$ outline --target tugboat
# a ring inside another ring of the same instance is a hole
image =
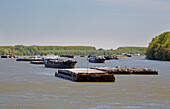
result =
[[[105,63],[105,58],[101,56],[93,56],[89,58],[89,62],[94,63]]]
[[[44,65],[45,63],[45,67],[54,68],[75,68],[76,62],[77,64],[77,61],[67,60],[62,60],[59,59],[55,60],[45,60]]]

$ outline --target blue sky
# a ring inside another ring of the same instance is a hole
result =
[[[106,49],[115,48],[122,46],[147,46],[151,39],[156,36],[163,32],[170,30],[170,0],[0,0],[0,45],[16,45],[20,44],[25,45],[64,45],[62,46],[71,45],[85,45],[94,46],[98,48],[102,47]]]

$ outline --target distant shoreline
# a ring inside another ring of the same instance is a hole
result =
[[[23,55],[25,56],[30,55],[41,55],[49,53],[54,53],[60,55],[92,55],[121,55],[123,53],[134,54],[139,53],[137,54],[144,55],[146,51],[146,49],[148,47],[120,47],[114,50],[113,49],[105,50],[102,48],[96,49],[96,47],[90,46],[37,46],[35,45],[31,46],[18,45],[14,46],[0,46],[0,55],[10,54]]]

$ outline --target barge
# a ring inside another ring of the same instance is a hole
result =
[[[54,68],[75,68],[75,64],[76,66],[77,61],[67,60],[61,60],[57,59],[59,60],[45,60],[45,64],[44,62],[45,66],[45,67]]]
[[[137,75],[135,74],[144,75],[158,75],[158,71],[153,69],[142,68],[128,67],[117,67],[113,68],[107,67],[93,67],[90,69],[94,69],[109,72],[107,73],[121,74],[133,74]]]
[[[10,58],[9,55],[2,55],[1,58]]]
[[[59,71],[55,72],[55,76],[60,77],[66,79],[67,79],[78,82],[113,82],[115,81],[115,77],[114,74],[110,74],[104,71],[97,70],[93,69],[69,69],[65,70],[67,69],[63,69],[61,70],[57,70]]]
[[[19,58],[15,60],[17,61],[42,61],[43,60],[42,57],[36,56],[32,56],[34,57],[29,57]]]
[[[119,60],[117,56],[115,55],[113,56],[105,56],[103,57],[107,60]]]
[[[1,58],[18,58],[18,56],[14,54],[10,54],[6,55],[2,55]]]
[[[94,63],[105,63],[105,58],[101,56],[93,56],[89,58],[89,62]]]

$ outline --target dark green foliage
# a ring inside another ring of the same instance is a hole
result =
[[[135,54],[136,53],[141,53],[139,54],[144,55],[146,48],[144,47],[121,47],[115,50],[111,49],[109,50],[105,50],[101,48],[97,50],[96,49],[95,47],[87,46],[34,46],[36,45],[30,46],[17,45],[15,46],[0,46],[0,55],[3,55],[11,53],[11,54],[22,55],[41,55],[49,53],[54,53],[60,55],[115,55],[113,54],[119,55],[126,52],[127,53],[131,53]]]
[[[146,51],[146,57],[147,59],[158,60],[165,60],[170,61],[170,32],[165,32],[163,33],[158,36],[157,36],[154,38],[152,40],[149,44],[149,45]]]

